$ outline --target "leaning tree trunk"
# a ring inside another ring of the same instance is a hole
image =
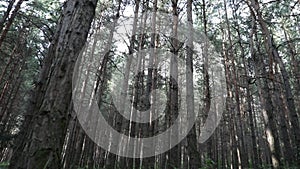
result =
[[[16,5],[13,11],[12,12],[11,16],[7,19],[7,23],[4,28],[4,30],[1,26],[1,28],[0,32],[3,29],[2,34],[1,32],[0,39],[0,47],[1,47],[4,40],[9,30],[9,29],[13,23],[14,20],[18,13],[19,9],[20,9],[22,4],[25,0],[19,0]],[[10,8],[10,5],[9,6]],[[4,21],[5,23],[5,20]]]
[[[0,20],[0,32],[2,32],[4,26],[6,21],[7,21],[7,20],[12,9],[15,2],[15,0],[11,0],[8,5],[7,8],[2,17]]]
[[[24,125],[24,130],[19,139],[20,144],[16,148],[12,158],[10,167],[11,169],[18,168],[18,169],[23,168],[29,169],[36,168],[44,168],[55,169],[62,168],[61,163],[61,155],[68,122],[68,113],[71,109],[72,77],[75,64],[79,54],[84,45],[89,32],[90,26],[95,14],[95,9],[97,4],[97,0],[70,0],[65,3],[61,21],[58,26],[55,38],[50,47],[48,55],[46,59],[47,63],[43,66],[41,81],[36,88],[35,95],[33,99],[34,102],[28,110]],[[44,94],[39,93],[42,89],[46,89]],[[49,67],[53,67],[53,69],[49,69]],[[27,140],[23,142],[22,140]]]
[[[264,79],[262,80],[258,79],[258,91],[259,97],[263,105],[262,115],[265,126],[265,130],[266,140],[267,141],[269,150],[271,154],[271,158],[272,168],[278,168],[281,164],[280,158],[281,156],[280,150],[280,146],[276,124],[274,111],[274,107],[273,103],[271,99],[271,94],[268,79]],[[254,68],[255,76],[259,77],[261,74],[266,75],[267,73],[264,63],[264,58],[262,58],[261,50],[259,45],[258,44],[255,51],[253,45],[251,51],[251,56],[254,63]],[[253,19],[255,19],[254,11],[250,10]],[[255,35],[256,40],[258,39],[257,35],[257,31]],[[251,44],[253,44],[254,40],[252,38],[251,40]],[[258,70],[261,68],[262,66],[262,70]],[[258,54],[255,53],[258,52]]]
[[[275,43],[273,39],[271,31],[269,30],[265,21],[262,15],[258,1],[254,0],[251,0],[251,5],[253,9],[252,10],[256,12],[257,20],[262,30],[263,35],[265,40],[264,43],[266,47],[266,50],[268,50],[268,54],[271,60],[275,59],[274,60],[278,63],[281,73],[283,81],[283,85],[285,93],[285,97],[287,102],[289,112],[289,116],[291,125],[291,129],[293,133],[294,139],[296,142],[296,153],[297,163],[299,166],[300,152],[300,130],[299,121],[294,99],[292,92],[292,88],[289,82],[290,78],[283,61],[275,45]]]

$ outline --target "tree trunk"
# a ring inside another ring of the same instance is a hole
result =
[[[151,46],[150,53],[149,64],[147,80],[146,84],[146,98],[149,98],[151,102],[152,107],[150,108],[152,112],[148,114],[150,115],[156,115],[156,91],[154,90],[155,82],[154,78],[157,77],[157,73],[156,64],[157,61],[156,50],[157,45],[156,44],[157,35],[156,34],[156,30],[157,4],[157,0],[154,0],[153,5],[153,9],[151,25],[152,34],[151,35],[150,48]],[[143,131],[146,135],[151,136],[153,135],[157,125],[157,122],[152,121],[151,117],[149,117],[149,118],[151,122],[149,122],[145,129]],[[155,155],[154,157],[150,157],[143,160],[143,167],[145,167],[145,169],[154,169],[155,167]],[[156,149],[155,144],[152,144],[148,146],[152,148],[152,149]],[[151,92],[152,90],[152,96],[151,94],[150,96]],[[144,132],[148,131],[147,132],[147,133]]]
[[[187,3],[187,12],[188,28],[189,34],[186,51],[186,90],[187,94],[186,98],[187,108],[187,115],[188,119],[191,118],[197,118],[193,115],[195,114],[194,105],[194,96],[193,69],[193,47],[194,47],[193,43],[194,39],[193,40],[194,32],[193,27],[192,8],[192,4],[193,0],[188,0]],[[189,162],[189,167],[192,168],[199,168],[200,166],[199,161],[200,158],[197,147],[197,140],[195,124],[194,124],[191,130],[187,136],[187,150],[189,157],[190,161]]]
[[[258,22],[261,27],[264,38],[264,42],[270,58],[270,60],[274,59],[279,65],[283,81],[283,84],[285,92],[285,98],[286,98],[289,111],[289,116],[291,124],[291,129],[293,132],[294,140],[296,140],[296,150],[297,154],[296,156],[297,160],[297,164],[300,164],[300,133],[299,118],[296,110],[294,98],[292,94],[292,90],[290,85],[290,81],[289,75],[282,60],[276,47],[271,33],[267,26],[267,25],[261,13],[259,4],[257,0],[251,0],[251,5],[252,7],[256,13],[257,18],[256,18]]]
[[[7,18],[8,18],[13,6],[15,2],[15,0],[10,0],[7,8],[4,14],[3,15],[3,16],[0,21],[0,34],[2,32],[4,25],[7,20]]]
[[[173,122],[176,118],[178,113],[178,86],[176,81],[178,78],[178,55],[179,51],[178,42],[178,27],[179,13],[177,7],[178,9],[178,0],[171,0],[173,19],[172,25],[171,52],[172,54],[170,64],[170,78],[168,95],[167,112],[166,116],[168,128],[172,125],[172,120]],[[180,153],[181,145],[179,144],[175,146],[168,152],[168,157],[167,164],[168,168],[180,168],[181,162]],[[174,135],[170,135],[170,139],[178,140],[178,134],[174,133]],[[180,131],[179,130],[178,128],[176,132]]]
[[[72,77],[75,63],[80,52],[83,47],[89,32],[90,26],[95,14],[95,9],[97,4],[97,0],[70,0],[65,3],[61,21],[58,26],[57,32],[54,40],[50,47],[47,58],[54,58],[55,62],[53,71],[50,76],[46,70],[52,65],[44,65],[42,72],[46,78],[49,77],[48,83],[39,84],[41,86],[36,88],[36,92],[40,92],[40,88],[45,88],[45,94],[35,98],[34,101],[40,100],[41,105],[33,104],[31,108],[32,112],[27,112],[29,116],[25,120],[24,133],[20,135],[20,144],[16,148],[13,155],[10,167],[11,169],[18,168],[23,168],[27,169],[36,168],[48,168],[55,169],[62,168],[61,163],[61,156],[65,134],[68,122],[68,112],[71,111]],[[22,143],[21,140],[27,140]]]
[[[0,49],[1,47],[3,42],[8,32],[11,25],[12,25],[15,18],[18,13],[19,9],[20,9],[22,4],[25,0],[19,0],[16,5],[13,11],[12,12],[11,16],[8,18],[6,26],[5,26],[3,31],[2,32],[0,36]],[[2,30],[1,28],[0,30]]]

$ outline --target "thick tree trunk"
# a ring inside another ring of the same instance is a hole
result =
[[[68,112],[71,111],[72,77],[76,60],[85,42],[89,32],[90,26],[95,14],[95,9],[97,4],[97,0],[70,0],[65,3],[64,10],[62,14],[62,18],[58,26],[57,32],[54,40],[50,47],[47,58],[54,58],[53,70],[50,75],[47,67],[51,67],[51,65],[45,65],[42,72],[45,77],[42,77],[42,79],[49,77],[48,83],[43,83],[35,90],[40,93],[40,88],[46,88],[44,95],[37,93],[39,97],[34,98],[34,101],[40,100],[41,105],[35,103],[28,113],[25,123],[24,133],[20,137],[20,144],[16,148],[13,155],[10,167],[11,169],[18,168],[30,169],[37,168],[48,168],[55,169],[62,168],[61,163],[61,156],[65,134],[68,122]],[[26,140],[22,144],[21,139]]]

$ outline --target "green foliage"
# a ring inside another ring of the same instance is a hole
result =
[[[206,157],[204,160],[204,163],[202,167],[198,169],[208,169],[215,168],[217,164],[215,161],[210,158]]]
[[[7,169],[9,165],[9,162],[1,162],[0,165],[0,169]]]

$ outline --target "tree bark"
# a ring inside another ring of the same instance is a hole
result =
[[[178,78],[178,56],[179,52],[178,39],[178,29],[179,13],[177,7],[178,9],[178,0],[171,0],[173,18],[172,23],[171,52],[172,53],[170,61],[170,78],[168,95],[168,99],[167,106],[168,106],[166,114],[167,125],[169,128],[172,124],[172,123],[176,118],[178,114],[178,86],[176,81]],[[181,162],[180,154],[181,146],[182,145],[178,144],[168,151],[168,155],[167,166],[169,168],[180,168]],[[169,139],[178,139],[178,134],[174,133],[174,135],[169,137],[171,138]],[[179,130],[178,128],[176,132],[180,131]]]
[[[7,20],[7,18],[8,18],[13,6],[15,2],[15,0],[10,0],[7,8],[3,16],[0,21],[0,32],[2,32],[4,25]]]
[[[188,120],[189,122],[189,118],[196,118],[194,110],[194,96],[193,69],[193,50],[194,46],[193,43],[194,39],[193,38],[194,34],[193,23],[192,10],[192,6],[193,0],[188,0],[187,3],[187,14],[188,28],[189,34],[186,51],[186,90],[187,94],[186,96],[187,110],[187,114]],[[197,140],[195,123],[187,136],[187,150],[189,157],[190,161],[189,162],[189,167],[192,168],[199,168],[200,166],[199,160],[200,158],[199,153],[197,147]]]
[[[40,91],[41,88],[45,88],[46,93],[42,95],[38,93],[34,99],[35,102],[29,110],[27,118],[25,120],[24,133],[20,135],[19,145],[16,148],[13,155],[10,167],[11,169],[20,168],[28,169],[39,168],[46,168],[55,169],[62,168],[61,163],[61,153],[69,117],[67,112],[71,111],[72,77],[75,63],[81,50],[83,47],[89,32],[90,26],[95,14],[95,9],[97,4],[97,0],[69,0],[65,3],[61,21],[58,26],[55,38],[50,47],[47,58],[54,58],[54,64],[50,65],[44,65],[42,72],[44,76],[49,77],[48,83],[39,84],[41,86],[36,88],[36,92]],[[53,71],[47,71],[50,66],[53,66]],[[38,99],[40,101],[40,105],[36,104]],[[22,144],[22,140],[26,140]]]
[[[296,140],[296,153],[297,151],[296,157],[298,162],[297,163],[299,166],[300,162],[300,132],[299,119],[296,108],[294,98],[292,94],[292,91],[290,83],[290,78],[288,73],[276,47],[271,33],[267,26],[267,25],[261,13],[259,4],[257,0],[251,0],[251,5],[253,9],[249,10],[254,10],[256,13],[257,18],[256,18],[262,30],[262,31],[264,38],[264,43],[270,59],[272,62],[273,58],[279,65],[283,81],[283,85],[285,93],[285,98],[287,101],[288,108],[289,112],[289,116],[291,124],[291,129],[293,132],[294,140]],[[271,71],[274,68],[270,67]]]

